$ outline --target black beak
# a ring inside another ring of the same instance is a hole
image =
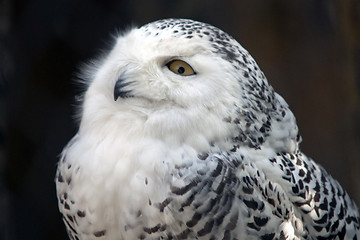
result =
[[[114,89],[114,101],[115,101],[119,98],[117,97],[126,98],[133,97],[131,94],[131,90],[127,89],[126,87],[132,83],[130,82],[126,82],[126,78],[125,78],[124,74],[121,74],[121,75],[117,81],[116,82]]]

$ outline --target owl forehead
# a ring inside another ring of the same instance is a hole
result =
[[[189,46],[193,44],[203,45],[205,47],[210,47],[209,50],[214,53],[219,55],[220,57],[233,64],[236,68],[245,67],[251,61],[247,58],[251,58],[247,51],[235,40],[228,34],[214,26],[204,23],[188,19],[163,19],[144,25],[138,29],[147,37],[152,38],[156,41],[162,41],[170,39],[179,44],[180,43],[189,44]]]
[[[165,19],[147,24],[140,28],[149,35],[158,36],[165,35],[170,35],[175,38],[183,38],[187,39],[198,38],[203,38],[210,42],[216,41],[217,40],[226,41],[230,42],[230,36],[224,32],[219,29],[208,24],[187,19]]]

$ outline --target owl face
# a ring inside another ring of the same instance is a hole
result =
[[[144,26],[138,29],[134,29],[118,38],[114,47],[98,69],[86,95],[83,120],[85,116],[91,121],[99,116],[87,116],[88,112],[92,113],[101,112],[109,118],[115,117],[125,113],[136,114],[146,121],[146,129],[151,129],[153,133],[170,133],[194,131],[207,131],[203,128],[228,129],[223,126],[223,118],[230,114],[232,106],[239,101],[238,95],[241,91],[235,67],[227,60],[223,58],[211,44],[209,32],[205,31],[206,23],[199,26],[195,23],[188,26],[189,30],[183,30],[185,24],[180,22],[170,27],[165,28],[157,23]],[[197,28],[202,29],[206,34],[197,33]],[[94,107],[99,108],[93,111]]]

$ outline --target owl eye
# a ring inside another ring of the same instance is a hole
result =
[[[167,68],[168,67],[170,71],[174,72],[176,74],[183,76],[187,76],[194,75],[196,74],[192,67],[187,63],[181,60],[173,60],[166,64]]]

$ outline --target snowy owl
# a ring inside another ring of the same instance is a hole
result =
[[[81,120],[78,132],[63,150],[58,166],[56,181],[58,203],[70,240],[199,239],[360,239],[360,214],[355,204],[339,184],[320,166],[301,152],[299,148],[300,138],[295,118],[284,99],[274,91],[252,57],[237,41],[221,30],[208,24],[186,19],[165,19],[128,31],[117,38],[113,48],[106,57],[94,64],[91,70],[87,72],[88,87],[82,105]]]

